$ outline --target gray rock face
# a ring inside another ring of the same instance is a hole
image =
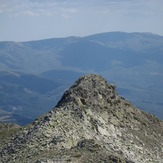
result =
[[[57,106],[48,113],[37,119],[33,123],[26,126],[8,140],[4,145],[0,147],[0,162],[34,162],[38,163],[49,162],[74,162],[78,163],[87,162],[125,162],[130,163],[137,162],[135,163],[146,162],[161,162],[163,159],[163,122],[155,117],[137,109],[129,102],[124,99],[119,97],[115,87],[113,84],[108,84],[105,79],[98,75],[89,74],[78,79],[70,89],[66,91],[61,99],[58,103]]]

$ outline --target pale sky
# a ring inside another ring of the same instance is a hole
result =
[[[98,33],[115,31],[132,32],[148,32],[156,34],[163,36],[163,0],[0,0],[0,41],[26,41],[43,39],[50,38],[73,36],[84,36],[93,34]]]

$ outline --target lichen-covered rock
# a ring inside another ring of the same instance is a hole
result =
[[[66,91],[60,101],[58,102],[57,106],[48,113],[37,119],[32,123],[22,129],[6,143],[0,148],[0,162],[36,162],[40,163],[51,162],[74,162],[78,163],[101,162],[123,162],[130,163],[137,162],[135,163],[146,162],[161,162],[163,159],[163,122],[155,117],[137,109],[129,102],[124,99],[119,97],[115,87],[113,84],[108,84],[105,79],[98,75],[89,74],[78,79],[70,89]]]

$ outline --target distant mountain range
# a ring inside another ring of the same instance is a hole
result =
[[[45,73],[43,73],[38,76],[39,75],[34,75],[8,71],[1,71],[0,74],[0,122],[12,122],[16,123],[20,125],[24,125],[32,121],[37,117],[43,114],[48,111],[53,107],[54,107],[61,96],[62,94],[68,86],[70,86],[72,82],[82,74],[69,71],[49,71]],[[71,79],[67,80],[68,76],[71,76]],[[63,74],[67,74],[66,78],[66,75]]]
[[[113,32],[109,32],[83,37],[76,37],[58,38],[35,41],[23,42],[0,42],[0,94],[1,98],[0,103],[0,108],[2,111],[4,120],[4,113],[11,115],[22,116],[30,121],[41,114],[54,105],[63,92],[67,88],[81,75],[89,73],[98,73],[104,76],[108,81],[116,84],[121,96],[123,96],[132,102],[138,107],[163,119],[163,85],[163,37],[148,33],[135,33]],[[4,74],[8,75],[5,80]],[[13,75],[16,79],[13,79]],[[46,105],[49,107],[44,107]]]

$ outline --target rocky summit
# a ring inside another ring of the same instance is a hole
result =
[[[129,102],[123,98],[118,96],[115,85],[106,83],[108,82],[99,75],[89,74],[78,79],[70,89],[66,91],[56,106],[48,113],[35,120],[33,123],[21,128],[15,133],[5,139],[0,148],[0,162],[7,162],[52,163],[56,162],[91,163],[101,162],[112,163],[150,163],[157,162],[159,163],[163,161],[163,122],[154,116],[146,113],[136,108]]]

